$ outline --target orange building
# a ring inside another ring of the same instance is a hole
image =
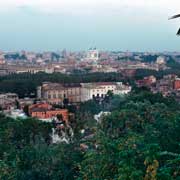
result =
[[[174,88],[175,90],[179,90],[180,88],[180,78],[176,78],[178,79],[175,79],[174,84]]]
[[[68,110],[66,109],[56,109],[54,108],[50,105],[46,103],[42,103],[38,104],[35,104],[29,107],[29,112],[30,116],[35,118],[42,119],[52,119],[52,118],[57,116],[58,115],[62,115],[62,117],[63,121],[68,122],[69,116]]]

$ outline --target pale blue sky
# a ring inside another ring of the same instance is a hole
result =
[[[180,20],[168,21],[168,17],[177,13],[180,13],[180,4],[179,0],[134,0],[132,4],[132,0],[99,0],[98,3],[94,0],[21,0],[7,0],[4,2],[0,2],[0,49],[8,51],[25,50],[40,51],[55,50],[61,50],[65,48],[69,50],[85,50],[92,46],[96,46],[98,49],[115,50],[146,51],[162,51],[166,50],[173,51],[180,51],[180,38],[175,35],[180,25]]]

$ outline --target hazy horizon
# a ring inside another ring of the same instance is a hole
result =
[[[135,0],[132,2],[129,0],[123,0],[119,2],[118,0],[100,0],[97,2],[94,0],[42,0],[7,0],[4,2],[0,2],[0,19],[1,23],[0,34],[0,49],[4,51],[19,51],[23,50],[34,51],[55,51],[65,49],[73,51],[77,51],[86,50],[91,47],[96,47],[101,50],[137,51],[144,52],[149,51],[153,52],[174,51],[180,51],[180,39],[175,35],[180,24],[179,20],[168,21],[168,17],[169,17],[180,12],[180,1],[174,0],[170,2],[167,0],[153,0],[149,1],[145,0]]]

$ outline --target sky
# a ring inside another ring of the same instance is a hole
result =
[[[18,51],[22,50],[35,51],[55,51],[65,49],[73,51],[86,50],[92,47],[96,47],[101,50],[142,51],[180,51],[180,37],[175,36],[180,24],[180,19],[168,21],[168,18],[173,15],[180,13],[180,0],[0,0],[0,49],[4,51]]]

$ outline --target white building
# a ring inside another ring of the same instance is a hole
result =
[[[116,84],[112,82],[102,82],[98,83],[83,83],[81,84],[82,88],[82,101],[87,101],[94,98],[95,97],[103,97],[108,93],[106,92],[110,91],[114,92],[116,88]]]
[[[116,88],[114,92],[114,94],[118,95],[122,95],[130,93],[132,88],[130,87],[132,86],[123,85],[123,83],[121,82],[117,82],[117,84]]]
[[[165,57],[161,56],[157,57],[156,63],[160,65],[163,64],[165,64]]]
[[[131,91],[131,87],[130,86],[126,86],[121,83],[123,82],[100,82],[98,83],[81,83],[82,89],[81,93],[82,99],[82,101],[87,101],[94,98],[95,97],[105,97],[106,93],[107,94],[109,90],[110,91],[114,94],[121,95],[129,93]]]
[[[86,58],[86,60],[96,61],[95,62],[99,60],[99,51],[95,48],[93,49],[88,50]]]

